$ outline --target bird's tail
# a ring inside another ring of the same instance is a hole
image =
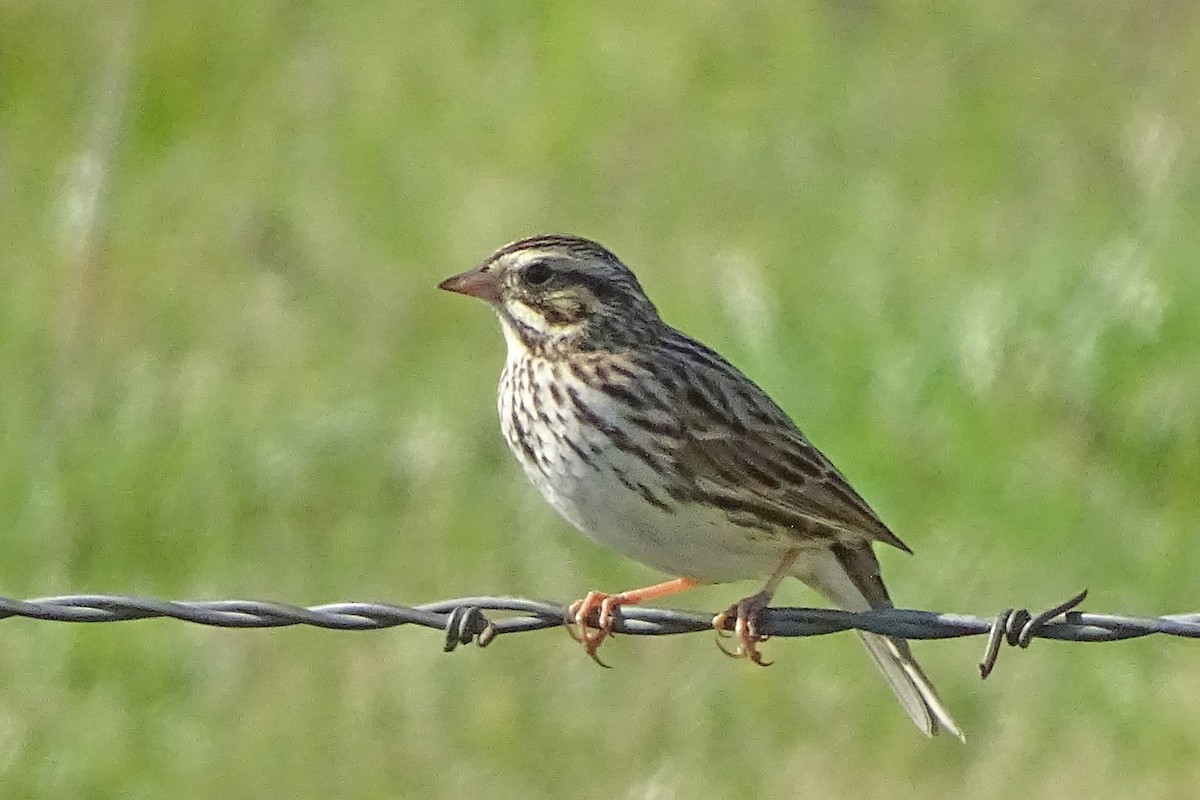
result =
[[[839,607],[850,612],[893,607],[880,577],[878,562],[868,543],[860,548],[836,545],[819,557],[806,560],[796,573],[797,577],[814,588]],[[859,632],[864,644],[907,713],[920,730],[931,737],[944,730],[965,741],[964,737],[927,677],[912,655],[907,640],[866,632]]]

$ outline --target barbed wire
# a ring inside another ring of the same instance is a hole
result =
[[[568,618],[566,607],[549,602],[521,598],[485,596],[450,599],[414,606],[377,603],[341,602],[306,607],[250,600],[174,601],[123,595],[79,594],[20,600],[0,597],[0,620],[18,617],[45,621],[91,623],[166,618],[221,628],[274,628],[298,625],[345,631],[377,630],[411,624],[444,632],[446,653],[471,642],[484,648],[500,635],[562,627]],[[1110,642],[1156,634],[1200,639],[1200,613],[1147,617],[1087,613],[1076,610],[1086,597],[1086,591],[1036,615],[1025,609],[1006,609],[992,618],[907,609],[892,609],[855,612],[816,608],[780,607],[762,611],[757,630],[769,637],[803,637],[857,630],[917,640],[945,639],[987,634],[988,640],[979,672],[985,679],[994,668],[1002,643],[1025,648],[1036,638],[1081,642]],[[613,632],[634,635],[673,635],[713,630],[713,614],[625,605],[614,618]],[[488,614],[506,615],[494,620]]]

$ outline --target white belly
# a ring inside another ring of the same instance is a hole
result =
[[[777,542],[751,539],[757,533],[731,524],[722,514],[693,504],[680,506],[670,513],[651,505],[619,483],[614,488],[609,481],[594,478],[582,480],[564,492],[538,485],[549,502],[568,520],[592,539],[640,562],[672,575],[708,582],[721,582],[766,577],[777,567],[785,550]]]
[[[595,425],[570,412],[569,404],[553,404],[549,398],[526,392],[507,392],[501,384],[500,415],[506,440],[532,482],[561,515],[594,540],[640,562],[670,574],[708,582],[720,582],[768,576],[778,565],[787,546],[779,537],[763,530],[733,524],[722,510],[692,502],[677,502],[662,489],[662,474],[643,459],[616,446],[613,439]],[[607,424],[630,430],[623,416],[626,408],[600,392],[579,385],[579,398]],[[543,427],[526,425],[523,435],[510,405],[513,397],[536,397],[536,408],[524,409],[528,415],[551,414],[554,436]],[[647,491],[658,504],[643,495]]]

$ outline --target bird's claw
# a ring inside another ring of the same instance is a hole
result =
[[[585,598],[578,600],[571,604],[564,619],[568,632],[575,641],[581,643],[588,656],[599,665],[606,668],[610,666],[598,658],[597,651],[600,646],[613,632],[616,611],[625,600],[621,595],[611,595],[596,591],[590,591]],[[588,624],[593,613],[597,613],[597,624],[595,629]]]
[[[770,637],[758,632],[758,623],[761,612],[768,607],[772,595],[761,592],[755,595],[745,598],[714,617],[713,626],[717,635],[717,646],[725,655],[736,658],[747,658],[757,666],[770,666],[773,662],[765,661],[757,646]],[[734,650],[727,649],[720,640],[728,635],[727,625],[730,617],[735,617],[734,633],[738,640],[738,645]]]

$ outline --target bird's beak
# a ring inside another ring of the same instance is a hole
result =
[[[501,298],[501,287],[499,279],[493,274],[482,269],[475,269],[447,278],[439,284],[437,288],[478,298],[491,303],[498,303]]]

